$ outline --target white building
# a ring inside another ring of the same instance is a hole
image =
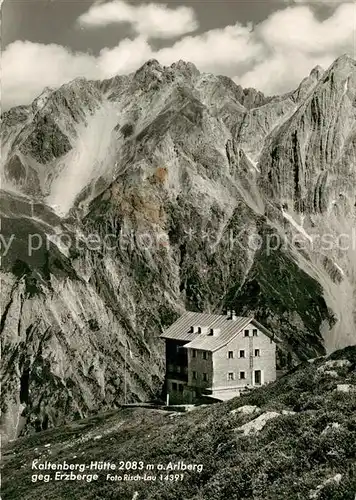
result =
[[[217,399],[225,400],[240,394],[241,390],[249,387],[260,386],[276,379],[276,349],[275,336],[266,328],[252,317],[238,317],[233,311],[225,315],[186,312],[160,336],[166,340],[166,389],[171,404],[191,403],[205,395],[209,395]]]

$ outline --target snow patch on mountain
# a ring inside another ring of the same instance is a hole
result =
[[[254,160],[247,154],[246,155],[247,158],[251,164],[253,168],[256,172],[260,173],[260,169],[258,167],[258,162]]]
[[[59,161],[58,170],[59,172],[51,184],[49,194],[46,201],[60,216],[66,215],[73,206],[79,194],[86,188],[93,185],[101,178],[107,181],[113,180],[113,169],[121,144],[114,129],[118,122],[118,109],[106,101],[99,110],[92,115],[88,114],[86,118],[87,125],[81,124],[78,128],[78,137],[72,150]]]
[[[305,230],[290,214],[286,212],[282,209],[282,213],[284,218],[289,221],[294,228],[305,237],[308,241],[312,242],[312,238]]]
[[[333,263],[335,267],[340,273],[343,277],[345,274],[342,268],[335,262],[333,262]]]

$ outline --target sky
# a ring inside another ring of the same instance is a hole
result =
[[[181,59],[193,62],[200,71],[227,75],[243,87],[254,87],[270,95],[285,92],[297,87],[301,80],[317,65],[327,68],[337,57],[346,53],[356,58],[356,3],[348,0],[158,0],[154,2],[134,0],[3,0],[1,7],[2,20],[1,103],[3,110],[22,104],[28,104],[47,87],[55,88],[75,78],[102,79],[135,71],[147,60],[154,58],[165,66]]]

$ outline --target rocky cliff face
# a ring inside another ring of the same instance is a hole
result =
[[[134,74],[101,82],[75,81],[56,90],[47,89],[31,106],[14,108],[5,114],[2,127],[2,171],[4,192],[2,197],[3,263],[2,293],[3,383],[4,424],[9,436],[51,426],[123,402],[125,391],[130,402],[158,394],[163,374],[162,346],[157,337],[184,309],[219,311],[231,306],[244,314],[254,314],[283,338],[287,348],[302,359],[355,342],[355,249],[350,238],[349,247],[335,243],[343,232],[351,237],[355,224],[355,127],[356,77],[355,62],[344,56],[324,73],[317,67],[296,91],[283,96],[267,97],[253,89],[242,89],[227,78],[200,73],[194,65],[180,61],[168,68],[150,60]],[[314,233],[335,238],[329,249],[314,244]]]

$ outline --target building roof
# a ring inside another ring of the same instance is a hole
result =
[[[227,315],[223,315],[191,312],[187,311],[161,335],[162,338],[188,342],[184,347],[212,351],[216,351],[228,343],[251,323],[272,339],[275,339],[275,335],[259,323],[252,317],[237,317],[233,320]],[[192,331],[192,326],[199,326],[207,329],[207,333],[198,333]],[[219,333],[215,335],[209,335],[210,329],[219,329]]]

